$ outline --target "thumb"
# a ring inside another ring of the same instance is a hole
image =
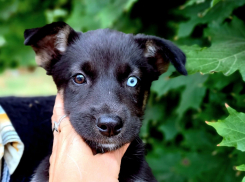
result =
[[[114,151],[108,152],[108,154],[106,155],[113,156],[120,164],[121,162],[121,160],[124,155],[130,144],[131,143],[128,143],[126,144],[120,148]]]
[[[121,158],[122,158],[128,148],[130,144],[131,143],[128,143],[126,144],[119,149],[118,150],[120,159]],[[115,151],[114,150],[114,152],[115,152]]]

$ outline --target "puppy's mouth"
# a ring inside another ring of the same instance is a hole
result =
[[[103,153],[116,150],[123,146],[123,144],[109,143],[103,143],[87,140],[85,140],[88,145],[89,145],[92,150],[94,154],[99,153]]]

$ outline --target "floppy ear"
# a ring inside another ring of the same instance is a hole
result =
[[[49,24],[44,26],[44,27],[25,30],[24,35],[25,39],[24,44],[27,45],[31,45],[36,54],[35,60],[36,59],[37,64],[47,70],[48,75],[50,71],[52,66],[59,60],[61,56],[66,50],[68,45],[70,44],[78,38],[78,33],[73,30],[70,26],[63,22],[54,22],[56,23]]]
[[[158,74],[158,76],[163,73],[167,71],[170,62],[172,63],[178,72],[184,75],[188,75],[185,67],[186,59],[185,54],[176,46],[170,41],[158,37],[139,34],[135,35],[135,39],[138,44],[139,44],[140,48],[144,49],[144,55],[147,59],[149,64],[152,65]]]

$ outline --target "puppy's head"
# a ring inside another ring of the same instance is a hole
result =
[[[80,32],[76,32],[68,25],[62,22],[56,22],[40,28],[30,29],[25,31],[25,45],[31,45],[36,53],[36,60],[37,64],[47,70],[47,74],[52,75],[58,89],[63,91],[64,95],[65,110],[68,115],[73,126],[76,130],[92,148],[104,151],[117,149],[126,143],[130,142],[138,135],[142,122],[142,117],[152,81],[158,79],[159,76],[167,70],[170,62],[174,65],[177,70],[183,75],[187,74],[185,67],[185,54],[170,41],[153,36],[127,34],[107,29],[90,31],[85,33]]]

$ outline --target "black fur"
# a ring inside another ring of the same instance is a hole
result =
[[[102,29],[81,33],[76,32],[66,24],[62,22],[45,25],[44,27],[25,31],[25,44],[32,46],[36,53],[38,64],[46,69],[48,74],[52,75],[57,88],[64,93],[65,112],[69,115],[70,120],[77,133],[84,139],[91,148],[101,152],[105,152],[111,150],[115,150],[125,144],[131,142],[130,146],[123,158],[120,172],[119,181],[156,181],[149,167],[144,158],[144,149],[142,141],[138,138],[146,102],[152,81],[157,79],[162,73],[166,71],[170,61],[180,73],[186,75],[185,62],[186,62],[184,53],[170,41],[153,36],[125,34],[121,32],[108,29]],[[122,121],[123,125],[120,134],[109,137],[101,134],[96,124],[100,118],[105,116],[113,118],[117,117]],[[40,179],[40,175],[46,176],[42,171],[47,171],[47,166],[48,162],[44,161],[39,167],[33,181]],[[81,84],[75,83],[74,78],[77,74],[81,74],[85,76],[85,83]],[[127,86],[127,80],[132,76],[137,78],[138,83],[133,87]],[[48,181],[48,175],[45,180]]]
[[[40,163],[44,158],[45,156],[50,155],[50,152],[52,149],[53,134],[51,130],[51,118],[54,104],[55,96],[51,96],[49,97],[32,97],[28,98],[18,97],[4,97],[0,98],[0,104],[4,109],[9,117],[14,127],[20,138],[24,144],[24,152],[22,157],[18,166],[10,178],[10,182],[28,182],[30,181],[34,171]]]

